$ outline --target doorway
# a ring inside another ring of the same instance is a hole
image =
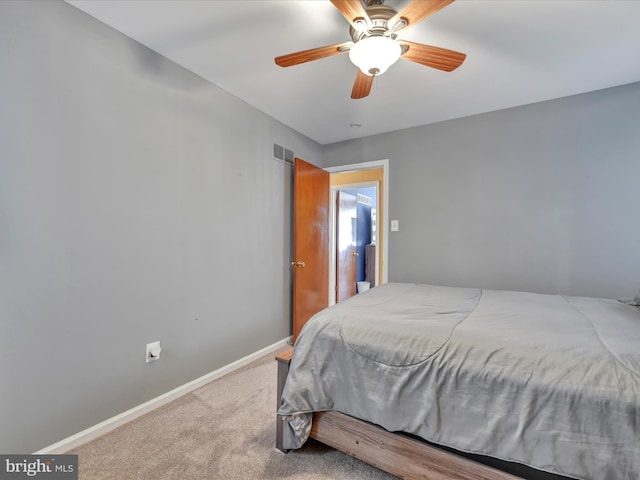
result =
[[[337,283],[339,275],[338,266],[339,260],[337,250],[337,220],[338,216],[336,204],[338,192],[346,191],[358,196],[367,197],[375,199],[370,206],[369,212],[373,212],[375,227],[372,232],[374,236],[369,244],[369,262],[373,264],[374,273],[370,273],[373,277],[372,285],[379,285],[388,281],[387,257],[388,253],[387,245],[388,231],[386,219],[388,212],[387,200],[388,194],[388,159],[369,162],[325,168],[330,174],[331,196],[330,226],[331,230],[330,236],[329,285],[329,305],[334,305],[337,301]],[[358,259],[362,269],[367,253],[366,244],[358,254],[365,257]]]
[[[334,185],[336,201],[336,304],[379,283],[377,273],[378,269],[377,252],[377,185],[353,188],[348,186]]]

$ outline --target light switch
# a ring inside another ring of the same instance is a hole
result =
[[[396,232],[399,231],[399,221],[397,220],[391,220],[391,230],[392,232]]]

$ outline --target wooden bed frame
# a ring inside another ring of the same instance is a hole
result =
[[[417,439],[400,434],[390,432],[380,427],[334,411],[314,412],[311,433],[311,438],[355,457],[382,470],[404,479],[453,480],[520,480],[521,478],[427,444]],[[283,389],[288,372],[293,348],[275,356],[278,363],[277,407],[279,407]],[[285,453],[289,452],[283,446],[284,419],[277,415],[276,426],[276,448]]]

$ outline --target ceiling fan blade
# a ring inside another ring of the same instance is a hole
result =
[[[360,0],[331,0],[331,2],[347,20],[353,27],[357,31],[361,31],[363,27],[356,22],[357,19],[363,19],[368,26],[370,24],[370,20]]]
[[[356,78],[353,87],[351,97],[353,99],[358,99],[363,98],[368,96],[371,90],[374,79],[374,77],[366,75],[362,71],[358,69]]]
[[[402,10],[391,18],[387,23],[392,28],[402,18],[407,24],[406,26],[398,29],[394,29],[395,33],[413,26],[428,17],[432,15],[453,2],[455,0],[414,0]]]
[[[282,67],[288,67],[336,55],[346,52],[349,49],[343,49],[343,47],[348,47],[353,45],[353,42],[347,42],[340,44],[336,44],[297,52],[281,56],[275,58],[275,63]]]
[[[399,44],[408,46],[408,50],[400,58],[408,60],[430,67],[449,72],[454,70],[462,64],[466,57],[466,54],[438,47],[420,44],[400,39]]]

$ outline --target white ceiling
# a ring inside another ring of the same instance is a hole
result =
[[[426,124],[640,81],[640,0],[459,0],[400,35],[404,39],[464,52],[468,55],[462,66],[449,74],[401,59],[376,80],[370,97],[353,101],[350,96],[356,70],[345,54],[286,68],[275,66],[274,57],[301,50],[349,41],[348,23],[328,0],[66,0],[71,4],[213,83],[294,129],[323,144]],[[386,0],[386,4],[400,11],[410,0]],[[353,123],[362,124],[360,129],[350,128]]]

